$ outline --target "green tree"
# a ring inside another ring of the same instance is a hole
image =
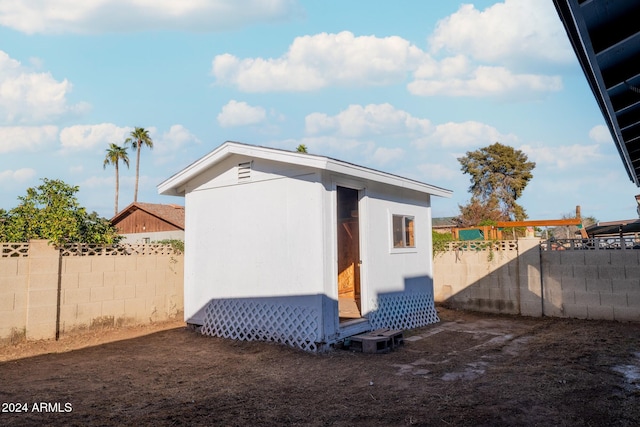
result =
[[[45,178],[42,185],[34,188],[28,188],[25,196],[18,197],[19,205],[8,212],[1,209],[0,216],[0,241],[15,242],[23,242],[33,239],[46,239],[55,244],[60,245],[73,242],[92,243],[114,243],[118,241],[119,237],[115,228],[106,219],[99,217],[95,212],[87,214],[86,209],[80,206],[75,195],[79,191],[79,187],[69,185],[60,180],[50,180]]]
[[[142,146],[146,146],[152,149],[153,147],[153,142],[147,130],[141,127],[135,127],[135,129],[130,133],[130,137],[125,140],[125,144],[131,144],[131,147],[136,150],[136,172],[135,179],[134,198],[134,202],[137,202],[139,175],[140,155]]]
[[[531,172],[535,167],[535,163],[528,161],[527,155],[521,151],[497,142],[489,146],[473,151],[467,152],[465,156],[458,158],[463,173],[470,175],[471,185],[469,189],[472,195],[470,205],[477,204],[490,211],[497,211],[502,220],[523,220],[527,218],[525,209],[515,202],[522,194],[529,181],[534,177]],[[494,220],[497,218],[482,218],[485,219]]]
[[[484,203],[473,197],[472,199],[466,206],[459,205],[460,215],[453,220],[457,226],[463,228],[484,225],[488,222],[495,222],[508,220],[500,210],[496,199],[491,199]]]
[[[300,144],[296,149],[297,152],[302,153],[308,153],[307,148],[308,147],[304,144]]]
[[[103,168],[110,164],[115,166],[115,171],[116,183],[115,194],[114,217],[118,212],[119,186],[119,161],[122,160],[125,165],[129,168],[129,160],[126,148],[118,146],[117,144],[111,143],[109,147],[106,151],[105,158],[103,164]]]
[[[547,230],[550,237],[554,237],[560,239],[572,239],[579,238],[579,228],[576,226],[558,226],[551,229]],[[583,227],[587,227],[598,223],[598,219],[592,216],[588,216],[586,217],[581,217]],[[573,219],[577,218],[576,213],[566,213],[561,216],[561,219]]]

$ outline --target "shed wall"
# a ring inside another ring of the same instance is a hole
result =
[[[438,321],[433,302],[429,195],[417,191],[355,178],[351,176],[288,163],[231,155],[192,179],[185,186],[186,197],[185,320],[200,325],[205,333],[229,338],[270,340],[288,344],[304,349],[316,350],[349,335],[338,323],[337,197],[335,189],[340,186],[359,190],[360,245],[362,264],[362,313],[369,321],[362,324],[372,328],[409,329]],[[416,246],[407,250],[393,250],[392,245],[391,214],[414,216]]]
[[[250,181],[238,183],[237,165],[241,160],[236,157],[209,172],[210,181],[201,183],[186,195],[186,227],[185,241],[187,254],[185,266],[185,318],[187,322],[201,324],[204,318],[204,306],[213,299],[282,298],[284,304],[288,298],[323,294],[323,263],[322,202],[323,189],[316,174],[307,170],[286,168],[279,170],[279,164],[253,161]],[[316,298],[311,301],[321,313],[321,301]],[[290,179],[280,174],[294,175]]]
[[[410,194],[403,194],[399,190],[394,193],[383,192],[384,188],[373,188],[367,191],[366,203],[368,216],[367,243],[367,259],[363,261],[369,292],[369,300],[383,293],[403,291],[412,286],[412,279],[423,278],[424,283],[430,285],[432,280],[431,256],[430,207],[428,197],[417,198]],[[393,214],[411,216],[415,217],[415,248],[393,249],[391,230],[391,222]]]

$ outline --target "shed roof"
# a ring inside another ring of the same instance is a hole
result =
[[[452,191],[446,189],[396,175],[357,165],[347,162],[324,156],[245,144],[237,142],[227,141],[206,155],[172,176],[158,185],[158,193],[166,195],[184,195],[186,183],[218,163],[232,155],[241,155],[314,168],[338,173],[353,177],[364,179],[442,197],[451,197]]]
[[[588,0],[553,0],[557,11],[600,109],[611,133],[629,177],[636,185],[640,187],[640,62],[637,58],[640,54],[640,1]]]
[[[164,221],[173,225],[182,230],[184,230],[185,218],[185,210],[183,206],[172,204],[159,204],[139,202],[133,202],[113,217],[110,221],[113,225],[116,225],[136,210],[142,210]]]

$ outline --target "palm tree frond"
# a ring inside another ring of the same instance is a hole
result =
[[[106,154],[103,163],[103,169],[105,169],[107,165],[111,164],[115,166],[116,178],[115,204],[114,209],[114,215],[118,213],[118,206],[119,184],[119,161],[122,160],[129,168],[129,160],[126,147],[122,147],[117,145],[118,144],[111,143],[108,149],[106,149]]]
[[[152,149],[153,147],[153,142],[149,134],[148,130],[141,127],[135,127],[133,131],[131,132],[129,137],[125,141],[125,145],[130,144],[132,148],[136,149],[136,174],[134,192],[134,202],[137,202],[138,191],[139,175],[140,157],[141,149],[144,145]]]

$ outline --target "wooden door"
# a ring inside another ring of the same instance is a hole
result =
[[[358,197],[358,190],[341,187],[337,187],[337,235],[338,289],[340,312],[340,317],[360,317],[360,247]]]

